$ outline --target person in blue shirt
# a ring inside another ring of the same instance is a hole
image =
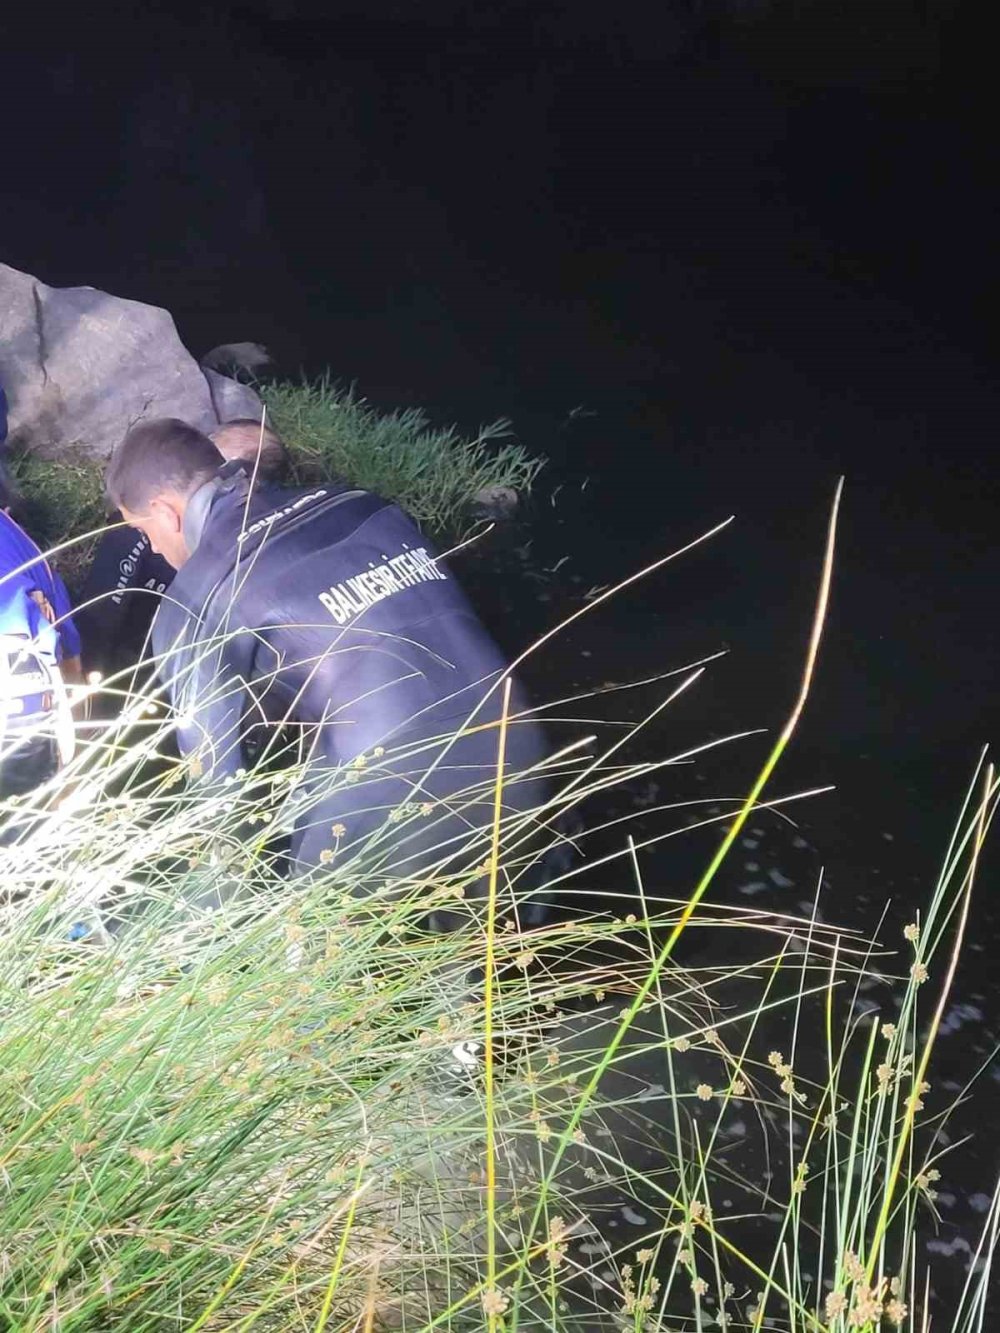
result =
[[[60,701],[65,702],[64,683],[77,683],[82,679],[80,638],[72,618],[70,600],[65,585],[34,542],[9,513],[15,497],[4,470],[0,469],[0,796],[25,793],[55,773],[67,745],[65,726],[60,729]],[[6,401],[0,390],[0,449],[6,437]],[[63,710],[63,723],[68,721],[68,710]]]

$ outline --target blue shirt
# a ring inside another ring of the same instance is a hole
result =
[[[0,633],[27,634],[56,661],[79,656],[81,648],[79,635],[71,617],[71,604],[64,582],[51,568],[38,547],[9,515],[0,510]],[[45,601],[41,606],[32,593],[40,593]]]

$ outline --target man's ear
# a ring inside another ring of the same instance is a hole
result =
[[[178,533],[182,530],[183,518],[183,511],[178,501],[169,496],[165,495],[153,498],[149,503],[150,513],[155,515],[167,526],[167,530]]]

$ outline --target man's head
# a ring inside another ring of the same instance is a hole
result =
[[[154,549],[178,570],[190,556],[183,530],[184,517],[190,500],[197,490],[216,475],[225,460],[213,441],[193,427],[176,418],[162,418],[142,423],[132,428],[112,456],[106,473],[106,490],[113,505],[120,510],[125,521],[145,533]]]
[[[277,433],[268,426],[262,427],[260,422],[251,418],[240,418],[222,424],[211,433],[210,438],[226,460],[240,459],[248,464],[252,475],[255,469],[258,480],[265,482],[280,482],[288,471],[288,459],[285,445]]]

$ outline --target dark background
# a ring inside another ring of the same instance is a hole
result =
[[[249,0],[176,17],[163,5],[105,5],[36,22],[22,14],[5,33],[4,258],[52,284],[88,283],[170,308],[193,351],[240,338],[265,342],[286,372],[331,370],[381,405],[417,403],[466,427],[508,415],[524,443],[550,457],[549,486],[564,488],[534,526],[540,564],[570,555],[561,575],[588,588],[637,567],[732,512],[739,522],[709,550],[656,578],[588,625],[598,676],[679,664],[687,652],[732,648],[698,719],[773,725],[797,674],[827,509],[838,474],[847,478],[837,589],[824,668],[802,738],[814,777],[885,798],[914,781],[893,815],[906,820],[921,857],[940,839],[975,753],[996,731],[997,393],[990,342],[996,298],[996,186],[989,45],[957,0],[694,0],[670,5],[549,0],[529,3]]]
[[[285,373],[332,371],[382,407],[418,403],[465,428],[508,415],[523,443],[551,459],[516,560],[507,551],[468,570],[484,613],[513,652],[603,583],[608,585],[734,512],[728,531],[591,616],[527,667],[539,696],[666,669],[725,645],[730,652],[650,736],[662,754],[731,728],[776,727],[792,700],[807,634],[828,510],[838,475],[847,480],[834,598],[816,691],[777,788],[836,783],[801,816],[833,887],[826,913],[872,928],[890,894],[895,929],[926,899],[978,749],[997,737],[998,408],[993,340],[998,270],[993,48],[959,0],[691,0],[675,3],[245,0],[176,16],[157,3],[4,17],[1,256],[52,285],[85,283],[169,308],[193,352],[245,338],[267,344]],[[960,992],[982,1019],[961,1031],[955,1079],[994,1049],[999,1002],[990,951],[998,934],[995,858],[985,863]],[[712,794],[741,795],[764,748],[757,738],[709,767]],[[985,1188],[996,1167],[991,1143],[967,1163],[967,1189]],[[690,864],[667,857],[656,872],[683,889]],[[955,1236],[978,1221],[961,1203],[942,1226]],[[615,706],[634,719],[659,696],[647,691]],[[995,1078],[975,1115],[996,1118]],[[688,791],[680,779],[661,782],[660,800]],[[790,879],[791,847],[769,852]],[[815,868],[795,873],[794,908]]]

